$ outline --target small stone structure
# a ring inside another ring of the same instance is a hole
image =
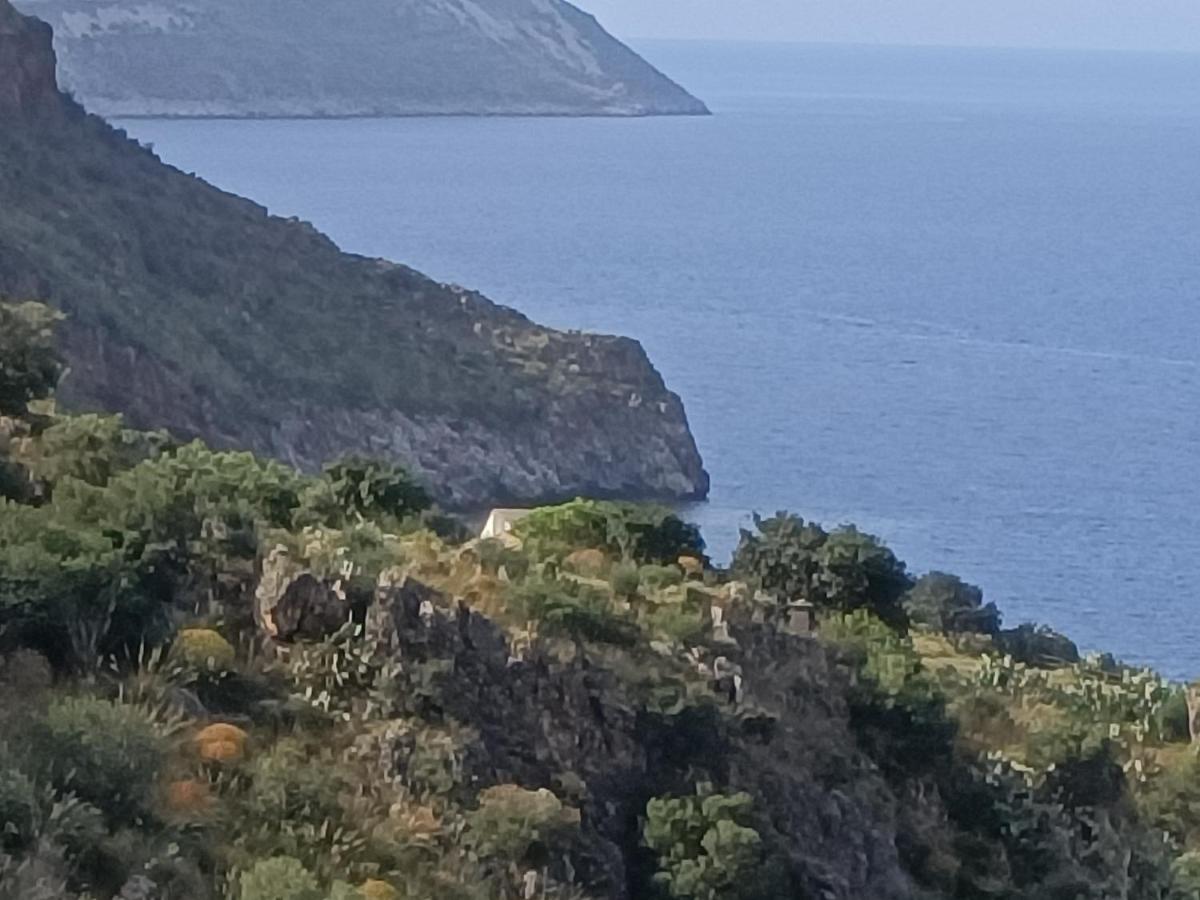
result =
[[[787,607],[784,629],[788,632],[795,635],[806,636],[813,635],[816,630],[816,609],[814,605],[806,601],[799,600],[790,602]]]
[[[533,510],[525,509],[503,509],[499,508],[492,510],[480,534],[480,539],[487,539],[500,538],[510,533],[516,523],[530,514]]]

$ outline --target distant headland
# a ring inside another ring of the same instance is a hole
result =
[[[561,0],[364,0],[349,5],[315,0],[264,0],[250,4],[228,0],[23,0],[16,5],[53,25],[62,85],[91,111],[106,117],[322,117],[446,115],[644,116],[708,114],[705,105],[607,32],[592,16]]]

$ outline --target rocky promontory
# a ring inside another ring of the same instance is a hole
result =
[[[265,209],[178,171],[60,94],[55,86],[50,30],[0,2],[0,296],[43,299],[69,314],[63,334],[71,369],[59,395],[68,408],[120,411],[134,427],[168,429],[181,438],[201,437],[220,447],[245,447],[310,468],[337,456],[358,453],[400,460],[421,475],[442,501],[456,507],[583,495],[673,499],[704,497],[709,484],[679,398],[668,389],[639,344],[626,338],[556,332],[468,290],[440,284],[403,265],[346,254],[307,223],[273,217]]]
[[[55,64],[53,55],[46,53],[45,49],[50,37],[50,28],[42,22],[21,17],[10,5],[0,3],[0,72],[4,76],[0,81],[0,117],[32,119],[47,114],[52,114],[60,108],[60,101],[55,81]]]
[[[23,0],[17,5],[54,25],[63,84],[92,111],[105,116],[290,117],[432,115],[641,115],[706,114],[704,105],[603,29],[593,17],[563,0],[357,0],[353,3],[292,0]]]

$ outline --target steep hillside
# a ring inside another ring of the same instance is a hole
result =
[[[25,0],[17,5],[54,25],[64,84],[94,112],[107,116],[352,116],[440,114],[595,115],[704,114],[702,104],[605,31],[594,18],[562,0],[358,0],[349,4],[318,0],[100,0]]]
[[[458,506],[582,493],[673,498],[704,496],[708,484],[681,405],[632,339],[551,332],[477,294],[439,284],[404,266],[344,254],[306,223],[273,218],[263,209],[162,164],[153,154],[61,97],[54,88],[49,29],[17,15],[0,2],[0,295],[45,299],[69,314],[65,338],[72,369],[61,394],[68,407],[118,410],[138,427],[167,427],[181,436],[201,436],[219,446],[242,446],[308,467],[350,451],[401,459],[426,478],[442,501]]]
[[[500,539],[466,540],[386,466],[347,464],[310,478],[250,455],[172,446],[108,417],[31,415],[29,402],[50,395],[59,370],[45,308],[0,306],[0,475],[0,600],[0,900],[914,900],[1193,900],[1200,895],[1200,780],[1196,692],[1099,656],[1081,660],[1068,638],[1028,626],[1005,631],[978,589],[939,572],[914,580],[887,546],[847,525],[830,531],[787,515],[755,521],[724,572],[707,564],[699,531],[662,509],[583,500],[533,511]]]

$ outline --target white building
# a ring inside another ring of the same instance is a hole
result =
[[[515,523],[527,516],[533,510],[525,509],[494,509],[490,514],[480,534],[480,539],[499,538],[505,536],[511,532]]]

